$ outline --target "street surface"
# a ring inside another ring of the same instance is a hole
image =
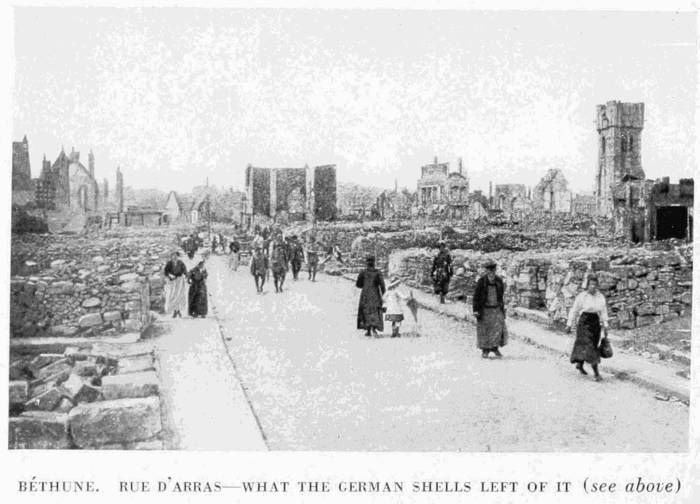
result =
[[[271,281],[265,285],[266,294],[258,295],[247,267],[231,272],[224,256],[212,256],[207,265],[209,272],[210,316],[218,318],[227,349],[271,450],[472,451],[666,452],[687,450],[688,408],[680,403],[656,401],[654,393],[609,376],[601,384],[578,374],[565,357],[560,357],[513,339],[503,350],[504,360],[484,360],[475,346],[475,327],[420,309],[421,337],[370,339],[355,329],[359,290],[346,279],[319,274],[314,284],[302,273],[296,283],[288,276],[285,293],[277,294]],[[228,360],[228,356],[211,357],[220,363]],[[193,331],[191,338],[203,337]],[[182,358],[196,359],[191,353]]]

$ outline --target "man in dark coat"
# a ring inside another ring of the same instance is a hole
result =
[[[257,247],[250,261],[250,271],[254,278],[258,294],[263,293],[263,288],[268,271],[268,257],[263,252],[262,247]]]
[[[304,251],[302,246],[296,235],[293,235],[290,240],[290,244],[291,252],[290,257],[291,267],[293,275],[293,280],[298,280],[298,275],[301,269],[304,258]]]
[[[278,236],[273,244],[273,248],[270,256],[270,260],[274,283],[276,292],[283,292],[283,286],[285,279],[288,266],[288,261],[287,250],[280,236]]]
[[[382,299],[386,289],[381,271],[375,268],[375,258],[371,256],[366,259],[366,268],[360,272],[356,281],[356,287],[362,289],[359,301],[357,320],[357,328],[366,330],[365,336],[373,336],[378,337],[377,331],[383,331],[383,322]]]
[[[319,260],[319,255],[318,246],[314,238],[311,237],[306,249],[306,259],[308,270],[308,274],[309,280],[316,281],[316,276]]]
[[[444,241],[439,241],[439,253],[434,259],[431,274],[434,284],[434,292],[440,296],[440,303],[444,304],[449,287],[449,283],[453,274],[452,261],[452,257]]]
[[[494,353],[497,358],[503,357],[498,348],[507,344],[507,331],[505,323],[504,284],[503,279],[496,275],[496,263],[490,260],[484,265],[487,272],[478,280],[473,297],[473,313],[477,320],[477,345],[482,351],[482,357],[488,358],[490,352]]]

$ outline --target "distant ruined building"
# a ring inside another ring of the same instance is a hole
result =
[[[496,209],[500,210],[507,215],[516,216],[520,216],[528,212],[532,209],[532,202],[530,198],[530,192],[524,184],[496,184],[493,199],[493,203]]]
[[[571,211],[571,204],[572,194],[568,187],[568,182],[562,171],[558,169],[550,169],[534,188],[532,192],[533,208],[537,210],[541,210],[549,212],[568,213]]]
[[[337,218],[337,185],[335,165],[324,165],[311,168],[308,165],[302,168],[269,168],[255,167],[249,164],[246,169],[245,182],[247,208],[243,215],[244,225],[250,225],[260,218],[276,220],[283,217],[292,221],[305,220],[311,222],[318,220],[328,221]]]
[[[613,201],[612,194],[613,188],[623,182],[635,180],[642,180],[646,177],[642,168],[641,155],[641,134],[644,123],[644,103],[624,103],[616,101],[611,101],[597,107],[598,155],[598,169],[596,179],[596,199],[598,213],[602,216],[611,217],[613,210]]]
[[[101,186],[95,177],[95,157],[91,149],[88,155],[88,164],[87,168],[80,160],[80,153],[73,148],[68,155],[62,147],[53,164],[44,155],[39,176],[32,179],[29,159],[28,142],[26,135],[21,142],[13,142],[13,154],[12,201],[14,205],[46,211],[50,222],[55,224],[54,230],[65,224],[77,215],[96,216],[109,220],[109,212],[124,212],[123,177],[118,167],[116,174],[116,190],[111,198],[106,178]]]
[[[596,205],[599,215],[612,218],[615,235],[636,242],[671,238],[692,240],[694,195],[694,179],[681,179],[678,184],[672,184],[667,176],[657,180],[647,180],[642,166],[641,151],[641,134],[644,124],[644,104],[612,101],[597,106],[597,128],[599,136],[599,159],[596,180]]]
[[[458,171],[450,172],[449,162],[439,163],[436,155],[433,163],[421,166],[421,176],[417,184],[418,204],[421,210],[430,215],[439,215],[447,218],[464,219],[469,216],[469,180],[464,172],[461,157],[458,161]]]

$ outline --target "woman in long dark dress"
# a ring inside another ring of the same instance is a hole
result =
[[[386,290],[382,274],[379,270],[375,268],[375,258],[370,256],[366,260],[366,268],[360,272],[356,281],[356,287],[362,289],[359,301],[357,320],[357,328],[366,330],[365,335],[378,337],[377,331],[383,331],[382,297]]]
[[[570,362],[575,364],[579,372],[584,375],[588,374],[583,367],[585,363],[589,363],[594,371],[595,380],[599,382],[602,378],[599,373],[598,366],[600,362],[600,356],[598,348],[602,329],[607,337],[608,327],[608,315],[605,298],[598,288],[598,278],[592,275],[588,277],[586,289],[577,296],[570,311],[567,323],[567,332],[571,332],[573,325],[576,324],[576,336],[571,355]]]
[[[208,310],[207,291],[206,283],[207,273],[204,265],[204,261],[200,261],[188,274],[188,279],[190,284],[189,291],[189,315],[194,318],[199,317],[204,318],[207,314]]]

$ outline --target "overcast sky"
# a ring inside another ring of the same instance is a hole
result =
[[[98,178],[108,177],[113,184],[115,167],[120,164],[128,186],[186,190],[208,178],[212,184],[242,187],[244,166],[292,166],[337,164],[339,180],[393,188],[394,179],[414,190],[421,167],[436,155],[455,166],[460,155],[475,188],[488,189],[488,182],[535,185],[548,168],[562,168],[574,191],[592,190],[596,167],[595,105],[611,100],[646,102],[646,121],[642,139],[643,166],[649,178],[692,176],[694,164],[696,51],[694,14],[654,13],[314,10],[43,8],[16,8],[13,131],[16,140],[28,135],[33,176],[38,176],[44,152],[53,162],[63,145],[81,151],[81,161],[93,147]]]

